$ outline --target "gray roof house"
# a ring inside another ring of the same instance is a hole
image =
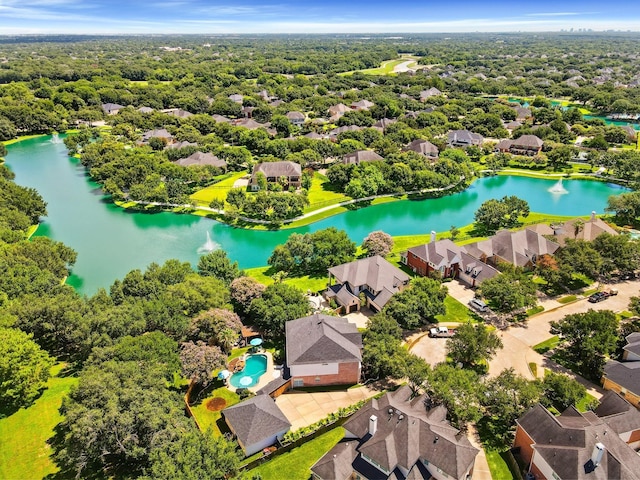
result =
[[[429,98],[434,96],[438,96],[443,95],[441,91],[435,87],[432,87],[428,89],[420,92],[419,98],[421,101],[425,101]]]
[[[142,142],[144,143],[148,142],[152,138],[158,138],[165,139],[169,143],[173,143],[174,139],[173,135],[163,128],[164,129],[158,129],[147,131],[142,134]]]
[[[350,108],[342,103],[339,103],[328,108],[328,113],[331,118],[336,120],[346,112],[350,110]]]
[[[292,425],[270,396],[265,394],[260,394],[223,410],[221,414],[247,457],[275,443],[282,438]]]
[[[239,94],[233,94],[228,96],[228,99],[236,103],[242,104],[243,102],[243,95]]]
[[[602,399],[599,407],[594,411],[580,412],[573,407],[566,409],[560,416],[556,416],[539,404],[533,407],[518,420],[514,446],[519,448],[521,457],[529,467],[529,471],[536,479],[585,480],[606,480],[614,478],[624,480],[640,480],[640,457],[636,452],[640,438],[640,413],[614,392],[608,392]]]
[[[447,142],[450,147],[455,147],[481,146],[484,140],[483,136],[479,134],[466,130],[455,130],[449,132],[447,136]]]
[[[517,231],[501,230],[491,237],[485,240],[465,245],[466,251],[474,257],[488,264],[495,265],[502,261],[519,267],[530,268],[536,264],[538,257],[546,254],[553,255],[560,248],[559,244],[547,239],[532,229],[528,228]]]
[[[123,106],[118,104],[112,103],[106,103],[101,105],[102,110],[107,114],[110,115],[116,115],[121,109],[126,108]]]
[[[430,159],[437,159],[439,154],[438,148],[430,142],[426,140],[422,139],[416,139],[407,145],[403,150],[408,151],[413,151],[417,153],[421,154]]]
[[[625,339],[627,343],[623,348],[623,354],[622,361],[609,360],[605,365],[602,380],[603,388],[619,393],[629,402],[637,408],[640,408],[640,332],[636,332],[628,335]]]
[[[180,142],[176,142],[172,144],[167,146],[166,148],[171,149],[179,149],[189,147],[196,147],[199,145],[198,144],[194,142],[182,141]]]
[[[359,151],[352,152],[343,156],[342,163],[347,164],[353,164],[358,165],[363,162],[382,161],[385,159],[374,151],[370,150],[357,150]]]
[[[469,254],[464,246],[457,246],[450,238],[436,241],[433,237],[431,242],[411,248],[401,254],[401,262],[406,265],[419,275],[427,276],[434,271],[439,271],[443,278],[457,278],[472,287],[478,286],[485,280],[498,275],[499,271]]]
[[[381,480],[448,478],[459,480],[470,479],[478,450],[472,446],[468,439],[446,421],[447,410],[442,406],[432,407],[426,395],[412,398],[409,386],[403,386],[394,392],[387,393],[378,399],[373,399],[344,423],[345,435],[341,441],[311,467],[313,478],[319,480],[344,480],[358,478]]]
[[[329,134],[329,139],[333,141],[337,141],[337,138],[339,134],[344,132],[351,131],[357,131],[362,130],[362,127],[354,125],[350,125],[346,126],[342,126],[329,131],[328,136]]]
[[[194,115],[194,114],[183,109],[177,108],[171,108],[169,109],[165,109],[161,112],[171,116],[179,118],[187,118]]]
[[[359,382],[361,371],[361,362],[362,336],[355,324],[351,323],[345,318],[330,316],[322,314],[316,314],[290,321],[285,323],[286,343],[286,362],[289,369],[293,387],[333,385],[351,385]]]
[[[569,220],[561,224],[548,225],[546,224],[540,224],[530,227],[542,235],[553,235],[554,241],[562,245],[568,239],[575,239],[579,240],[592,241],[600,235],[604,233],[612,235],[618,235],[620,234],[601,219],[597,217],[593,211],[589,220],[575,219]]]
[[[212,117],[216,122],[217,123],[229,123],[232,121],[229,118],[218,114],[213,114]]]
[[[300,127],[304,124],[306,117],[304,113],[297,111],[290,111],[285,115],[289,120],[292,125]]]
[[[260,188],[258,184],[258,174],[260,173],[264,174],[268,183],[276,183],[282,178],[286,178],[287,180],[285,187],[290,186],[297,188],[301,187],[301,182],[302,170],[300,165],[294,162],[288,161],[281,161],[277,162],[264,162],[255,165],[252,173],[250,185],[252,190],[256,191]]]
[[[139,112],[144,114],[151,113],[155,110],[154,109],[150,107],[144,106],[142,106],[137,109]]]
[[[204,166],[210,166],[226,170],[227,166],[227,162],[210,153],[195,152],[188,157],[180,159],[175,162],[178,165],[185,166],[191,166],[195,165]]]
[[[373,256],[336,266],[329,269],[329,286],[323,295],[329,300],[334,299],[338,305],[348,313],[360,309],[360,294],[364,293],[367,305],[374,311],[380,311],[394,294],[404,289],[411,278],[405,273],[380,256]],[[336,284],[331,285],[335,278]]]

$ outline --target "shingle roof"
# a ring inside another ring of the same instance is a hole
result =
[[[640,478],[640,458],[631,447],[624,442],[619,436],[609,430],[610,428],[605,419],[600,418],[593,413],[581,414],[575,408],[570,407],[558,417],[554,417],[547,409],[538,404],[531,409],[517,421],[533,441],[533,447],[560,478],[580,480],[587,479],[603,480],[614,478],[636,480]],[[600,466],[590,471],[587,467],[595,445],[599,442],[605,445],[606,453]]]
[[[154,109],[150,107],[144,106],[142,106],[137,109],[137,110],[142,113],[150,113],[154,111]]]
[[[244,119],[237,120],[233,122],[235,126],[243,127],[251,130],[261,128],[267,128],[267,125],[258,122],[252,119],[248,118],[242,118]]]
[[[410,248],[408,251],[421,259],[434,265],[436,269],[442,266],[449,267],[452,265],[461,261],[460,257],[463,250],[463,248],[457,245],[449,239],[443,239],[437,241]]]
[[[165,148],[172,149],[179,149],[187,147],[197,147],[198,145],[197,143],[185,141],[180,141],[182,142],[177,142],[169,145]]]
[[[512,141],[512,148],[541,148],[544,144],[543,140],[538,137],[534,135],[523,135],[518,138]]]
[[[285,323],[286,341],[286,357],[288,366],[311,363],[326,362],[345,362],[361,360],[362,337],[355,324],[350,323],[346,318],[334,317],[322,314],[316,314],[290,321]]]
[[[231,122],[231,118],[230,120],[229,118],[218,114],[215,114],[211,117],[218,123],[226,123]]]
[[[516,266],[525,266],[530,262],[535,263],[534,256],[538,257],[545,254],[553,254],[560,246],[560,245],[545,238],[534,230],[527,228],[527,229],[516,231],[501,230],[489,239],[465,245],[467,252],[476,258],[491,257],[496,256]]]
[[[386,476],[380,471],[370,473],[366,478],[399,478],[397,468],[401,467],[412,472],[410,478],[427,478],[424,469],[414,469],[421,458],[427,460],[433,465],[454,478],[461,478],[469,469],[473,463],[478,452],[467,439],[441,417],[441,409],[436,409],[436,416],[426,409],[424,396],[411,399],[411,391],[406,385],[393,392],[385,394],[381,398],[372,400],[356,413],[343,425],[345,429],[359,439],[338,444],[312,467],[312,471],[324,479],[345,477],[324,476],[328,473],[358,470],[358,453],[364,454],[392,473]],[[369,418],[373,415],[377,416],[377,429],[373,436],[368,434]],[[368,469],[370,464],[363,463]]]
[[[147,141],[151,138],[160,138],[173,139],[173,135],[163,128],[164,129],[157,129],[148,131],[144,133],[143,133],[142,137],[143,141]]]
[[[640,416],[636,408],[614,391],[607,391],[604,396],[600,399],[600,403],[594,412],[597,416],[601,418],[619,435],[627,433],[631,431],[640,429]]]
[[[220,168],[227,168],[227,162],[210,153],[195,152],[188,157],[177,160],[175,163],[182,166],[188,166],[197,165],[206,166],[206,165],[215,167]]]
[[[457,143],[473,145],[480,145],[484,140],[482,135],[465,130],[456,130],[448,132],[448,143],[451,144],[457,144]]]
[[[368,109],[374,106],[375,104],[365,99],[358,101],[352,103],[351,105],[353,108]]]
[[[291,111],[285,114],[285,116],[290,120],[303,120],[306,118],[304,114],[298,111]]]
[[[420,99],[424,99],[428,98],[432,96],[437,96],[442,95],[441,91],[435,87],[432,87],[427,90],[421,91],[420,94]]]
[[[352,152],[343,156],[343,163],[348,164],[355,164],[357,165],[363,162],[379,161],[384,160],[381,156],[374,151],[370,150],[357,150],[359,151]]]
[[[386,288],[393,292],[397,291],[399,287],[409,281],[409,276],[380,256],[373,256],[337,266],[329,269],[329,273],[334,276],[339,283],[348,283],[354,287],[367,285],[373,290],[377,292]]]
[[[288,177],[293,176],[301,176],[302,172],[300,164],[289,161],[281,161],[277,162],[265,162],[255,165],[252,176],[255,177],[259,172],[263,173],[267,177],[279,177],[284,176]]]
[[[614,360],[610,360],[605,364],[604,371],[604,376],[611,381],[631,392],[640,395],[640,361],[620,362]]]
[[[226,421],[231,427],[233,431],[244,446],[252,445],[271,437],[290,428],[291,424],[276,404],[274,400],[268,395],[258,395],[225,409],[221,412]]]
[[[437,147],[427,140],[421,139],[414,140],[408,145],[405,150],[415,151],[416,152],[428,156],[432,156],[437,157],[439,152]]]
[[[107,113],[111,113],[112,111],[119,110],[125,108],[124,106],[114,103],[106,103],[101,106],[103,110]]]

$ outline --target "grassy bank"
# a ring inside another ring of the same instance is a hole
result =
[[[0,419],[0,439],[2,439],[2,448],[0,448],[0,478],[10,479],[43,478],[56,473],[58,469],[51,459],[52,450],[47,440],[53,437],[55,427],[62,419],[59,410],[63,399],[77,382],[77,378],[65,375],[66,364],[60,363],[52,367],[52,375],[47,384],[47,388],[31,407],[22,409],[8,417]]]

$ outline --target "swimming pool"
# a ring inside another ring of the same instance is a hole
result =
[[[260,377],[266,372],[267,360],[266,356],[258,354],[259,355],[251,355],[246,359],[245,366],[242,370],[233,374],[230,378],[230,384],[237,388],[245,388],[255,386],[258,382]]]

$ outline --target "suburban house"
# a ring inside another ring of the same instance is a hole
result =
[[[514,445],[535,479],[550,480],[581,480],[640,479],[640,457],[637,452],[640,442],[640,413],[621,397],[613,392],[607,392],[596,410],[580,413],[574,406],[567,408],[561,415],[556,416],[540,404],[533,407],[518,420]]]
[[[419,97],[420,101],[425,101],[429,98],[434,96],[438,96],[442,95],[442,92],[438,89],[434,87],[432,87],[428,89],[420,92]]]
[[[484,140],[483,136],[479,134],[471,132],[467,130],[455,130],[449,132],[447,136],[447,144],[451,147],[461,147],[463,148],[471,146],[481,146]]]
[[[344,113],[351,110],[350,108],[342,103],[340,103],[329,107],[328,111],[329,117],[330,115],[331,120],[336,120],[340,118]]]
[[[290,373],[293,388],[305,386],[351,385],[359,383],[361,371],[361,362],[362,336],[355,324],[351,323],[345,318],[330,316],[322,314],[316,314],[290,321],[285,323],[286,343],[286,363]]]
[[[409,276],[380,256],[372,256],[330,268],[328,271],[329,275],[328,289],[324,293],[325,298],[329,301],[333,300],[347,313],[360,310],[361,302],[359,295],[363,292],[366,304],[374,311],[380,311],[394,294],[404,289],[410,280]]]
[[[343,156],[342,161],[343,164],[351,164],[358,165],[363,162],[382,161],[385,159],[372,150],[357,150],[359,151],[352,152]]]
[[[183,109],[177,108],[169,108],[171,109],[166,109],[162,110],[162,113],[178,118],[186,118],[192,116],[193,114]]]
[[[487,264],[496,266],[501,262],[506,262],[518,267],[531,268],[536,264],[538,258],[543,255],[552,255],[559,249],[560,245],[546,238],[533,229],[527,228],[517,231],[501,230],[491,237],[485,240],[465,245],[466,251],[472,256]]]
[[[119,110],[120,110],[126,107],[123,106],[118,104],[112,103],[106,103],[101,105],[102,110],[108,115],[114,115],[118,114]]]
[[[540,153],[544,144],[544,142],[538,137],[534,135],[524,135],[514,140],[503,140],[498,143],[495,148],[496,152],[510,153],[516,155],[534,156]]]
[[[504,124],[504,126],[507,130],[512,131],[522,126],[522,123],[516,120],[512,121],[511,121]]]
[[[198,144],[194,142],[182,141],[180,142],[176,142],[171,144],[166,147],[168,149],[180,149],[190,147],[198,147]]]
[[[373,399],[369,402],[344,423],[345,435],[343,439],[311,467],[312,477],[316,480],[336,480],[359,479],[379,480],[384,479],[407,479],[416,480],[433,478],[437,480],[453,479],[465,480],[471,477],[478,450],[472,446],[467,438],[446,421],[447,412],[444,406],[432,407],[429,397],[423,396],[412,398],[410,387],[403,386],[394,392],[387,393],[378,399]]]
[[[277,183],[282,179],[284,184],[283,187],[286,188],[292,186],[298,189],[301,185],[302,170],[299,164],[289,161],[281,161],[277,162],[266,162],[257,164],[254,166],[250,184],[252,192],[260,189],[258,182],[258,173],[264,174],[268,183]]]
[[[438,158],[439,154],[438,148],[430,142],[426,140],[422,139],[415,139],[402,150],[407,151],[413,151],[422,155],[430,159],[434,160]]]
[[[328,136],[329,134],[329,139],[334,142],[338,142],[338,138],[337,138],[339,134],[348,131],[357,131],[362,130],[362,127],[354,125],[350,125],[346,126],[342,126],[329,131]]]
[[[234,126],[243,127],[252,130],[262,128],[267,128],[267,125],[258,122],[252,119],[248,118],[244,118],[240,119],[234,120],[232,122]]]
[[[437,270],[443,278],[456,278],[472,287],[478,286],[485,280],[498,275],[499,271],[469,254],[464,247],[458,246],[450,239],[435,240],[435,232],[433,232],[429,243],[413,247],[406,251],[401,253],[401,262],[410,268],[416,273],[422,276],[426,276]]]
[[[229,123],[232,121],[229,118],[218,114],[215,114],[211,116],[216,122],[217,123]]]
[[[143,133],[141,139],[143,143],[147,143],[152,138],[158,138],[163,139],[169,144],[174,143],[174,136],[165,129],[154,129],[156,130],[151,130]]]
[[[364,110],[364,111],[368,110],[375,105],[374,103],[369,101],[365,99],[366,100],[362,100],[355,102],[354,101],[351,105],[351,109],[360,111]]]
[[[627,343],[623,348],[624,349],[622,363],[611,359],[607,362],[604,368],[604,373],[602,378],[603,388],[617,392],[635,407],[640,409],[640,333],[636,332],[629,335],[625,338]]]
[[[300,127],[304,124],[306,117],[304,113],[297,111],[290,111],[285,115],[289,120],[291,124],[295,126]]]
[[[154,110],[153,108],[145,106],[142,106],[138,108],[137,111],[144,114],[152,113]]]
[[[250,106],[243,106],[241,110],[241,113],[244,118],[252,118],[252,114],[256,107]]]
[[[574,239],[579,240],[592,241],[601,234],[606,233],[612,235],[618,235],[619,233],[602,220],[596,216],[596,212],[593,211],[589,220],[573,219],[560,224],[555,224],[551,225],[541,224],[529,227],[542,235],[548,236],[552,236],[555,242],[563,245],[567,239]]]
[[[382,118],[373,124],[372,128],[376,129],[382,133],[384,133],[389,126],[397,122],[398,121],[394,119]]]
[[[532,118],[532,112],[530,108],[523,107],[518,105],[514,107],[514,108],[516,112],[516,120],[527,120],[531,118]]]
[[[228,96],[228,99],[235,103],[242,104],[243,102],[243,95],[239,94],[233,94]]]
[[[227,162],[210,153],[196,152],[188,157],[180,159],[175,162],[178,165],[185,166],[191,166],[195,165],[204,166],[210,166],[221,169],[226,170],[227,166]]]
[[[291,424],[271,397],[265,394],[260,394],[221,411],[222,416],[237,440],[245,455],[250,456],[274,444],[279,440],[289,431]]]

